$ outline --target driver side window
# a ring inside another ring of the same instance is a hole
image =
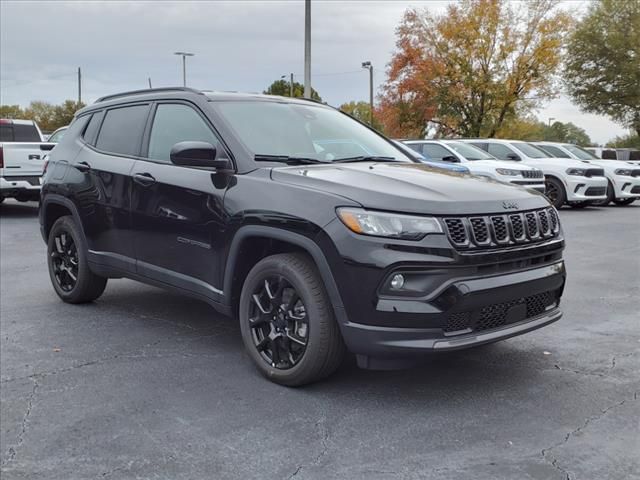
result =
[[[177,143],[185,141],[200,141],[209,143],[219,149],[217,138],[203,118],[192,108],[183,104],[159,104],[156,110],[150,136],[148,154],[149,159],[170,163],[170,150]]]
[[[488,153],[489,153],[499,159],[504,160],[509,160],[509,155],[513,155],[515,153],[511,149],[501,144],[497,144],[489,143],[488,148]]]

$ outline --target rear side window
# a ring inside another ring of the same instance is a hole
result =
[[[135,106],[116,108],[107,111],[96,142],[96,148],[107,152],[130,156],[135,156],[139,154],[143,131],[144,131],[148,110],[148,105],[135,105]]]
[[[488,146],[488,152],[495,157],[502,160],[507,160],[509,155],[515,153],[511,149],[501,144],[496,144],[490,143]]]
[[[86,142],[92,145],[95,145],[96,136],[101,122],[104,115],[104,111],[100,111],[93,114],[84,132],[83,137]]]
[[[602,153],[602,159],[608,159],[615,160],[617,159],[617,155],[615,150],[603,150]]]
[[[209,143],[218,148],[217,138],[204,120],[193,108],[182,104],[160,104],[157,108],[152,126],[149,143],[148,158],[155,160],[170,162],[170,151],[175,144],[184,141],[200,141]]]
[[[31,125],[13,124],[14,136],[14,142],[41,142],[42,140],[38,131],[34,124],[29,124]]]
[[[12,125],[0,125],[0,141],[3,142],[13,142],[14,140],[14,136],[13,129]]]

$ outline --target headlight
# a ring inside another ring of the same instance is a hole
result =
[[[406,240],[419,240],[432,233],[442,233],[442,228],[439,222],[433,217],[424,217],[374,211],[368,211],[363,209],[351,208],[337,208],[337,214],[344,225],[352,231],[359,234],[382,237],[396,238]]]
[[[613,172],[617,175],[627,176],[631,176],[632,174],[632,170],[630,169],[618,169]]]
[[[521,176],[521,171],[519,170],[507,169],[499,168],[495,170],[498,174],[508,176]]]
[[[576,168],[569,168],[571,169],[567,169],[566,172],[568,175],[579,176],[585,176],[586,174],[586,169]]]

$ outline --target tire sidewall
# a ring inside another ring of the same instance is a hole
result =
[[[564,186],[560,181],[553,177],[547,177],[545,180],[546,183],[551,183],[555,186],[558,191],[557,199],[554,201],[549,200],[556,209],[561,208],[566,202],[566,192]]]
[[[85,279],[87,266],[86,249],[82,238],[71,216],[66,216],[57,220],[54,224],[49,233],[47,245],[47,258],[49,275],[54,289],[61,298],[66,301],[73,301],[78,295],[82,283]],[[63,231],[70,235],[74,241],[78,255],[78,274],[76,283],[71,291],[67,292],[60,287],[53,271],[52,262],[52,252],[55,247],[55,237]]]
[[[319,338],[319,329],[323,328],[321,322],[328,313],[322,309],[313,298],[310,289],[299,272],[285,263],[278,263],[276,259],[267,258],[256,265],[249,273],[243,286],[239,308],[239,316],[241,332],[244,344],[249,355],[262,373],[269,378],[284,383],[295,383],[295,379],[304,375],[307,370],[308,364],[313,357],[320,354],[321,345]],[[278,369],[269,365],[257,350],[253,342],[251,329],[249,325],[249,315],[252,295],[264,281],[266,276],[281,275],[288,281],[297,292],[305,306],[308,319],[308,325],[307,346],[302,358],[294,367],[285,370]]]

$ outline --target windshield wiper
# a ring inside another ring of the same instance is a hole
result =
[[[355,157],[350,157],[334,160],[330,163],[344,163],[365,162],[396,162],[398,161],[395,157],[377,156],[359,156]]]
[[[285,163],[289,165],[319,164],[326,164],[332,162],[327,162],[307,157],[300,157],[281,155],[256,154],[253,159],[258,162],[272,162]]]

